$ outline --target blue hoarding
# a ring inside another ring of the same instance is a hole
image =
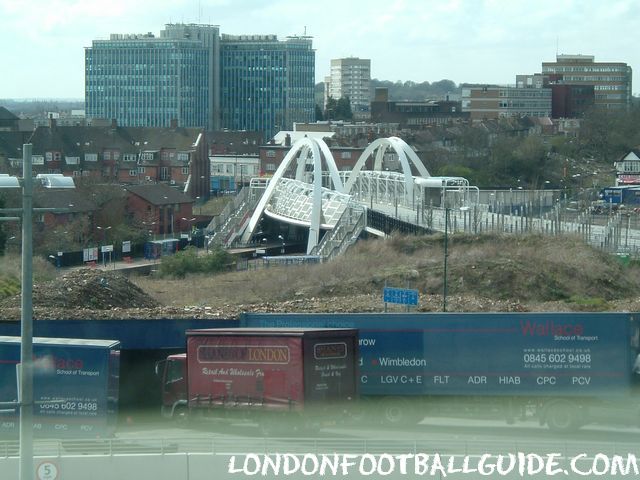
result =
[[[86,437],[95,438],[112,434],[115,429],[118,397],[119,351],[118,342],[93,340],[47,339],[35,338],[33,347],[34,355],[34,435],[38,437],[73,438]],[[16,337],[0,337],[0,402],[17,401],[17,365],[20,360],[20,339]],[[0,437],[18,435],[18,410],[6,409],[0,415]]]
[[[626,393],[630,385],[638,338],[637,324],[631,314],[571,313],[446,313],[434,314],[244,314],[240,325],[250,327],[338,327],[359,329],[361,393],[375,395],[511,395],[515,394],[546,395],[582,395]]]

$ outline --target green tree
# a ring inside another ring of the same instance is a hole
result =
[[[328,97],[326,108],[324,114],[325,120],[351,120],[353,116],[351,109],[350,101],[348,97],[343,97],[337,100],[332,97]]]
[[[353,115],[350,103],[349,97],[342,97],[337,101],[336,110],[336,116],[338,120],[353,120]]]

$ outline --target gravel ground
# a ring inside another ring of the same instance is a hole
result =
[[[69,272],[53,281],[34,285],[33,293],[34,319],[145,319],[168,318],[236,318],[243,312],[286,313],[337,313],[380,312],[385,310],[380,295],[365,294],[357,295],[302,298],[278,302],[265,302],[254,304],[224,304],[216,307],[204,306],[163,306],[122,275],[114,272],[103,272],[90,269],[82,269]],[[447,310],[451,312],[485,312],[576,311],[576,305],[563,302],[529,303],[496,300],[468,295],[452,295],[447,298]],[[0,301],[0,318],[7,320],[16,320],[20,318],[20,295]],[[410,311],[427,312],[442,312],[442,295],[420,295],[420,306]],[[606,305],[606,311],[639,311],[640,300],[619,300],[610,302]],[[388,304],[388,312],[398,312],[405,311],[404,307]]]

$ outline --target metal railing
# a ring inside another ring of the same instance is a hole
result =
[[[251,188],[243,188],[225,207],[219,216],[214,217],[207,228],[209,235],[209,246],[216,244],[220,244],[226,247],[231,245],[239,232],[247,213],[253,209],[257,203],[257,196],[250,194]]]
[[[297,454],[331,454],[338,453],[367,454],[434,453],[434,446],[440,455],[481,455],[487,453],[495,455],[519,452],[532,452],[537,454],[560,453],[564,458],[582,454],[601,453],[605,455],[624,455],[638,451],[636,443],[594,441],[516,440],[450,440],[438,439],[435,446],[433,439],[375,439],[287,437],[216,437],[204,436],[179,436],[168,438],[120,438],[100,440],[35,440],[34,445],[34,457],[59,457],[83,455],[109,456],[126,455],[161,455],[181,453],[190,454],[232,455],[245,453],[264,454],[286,453]],[[19,457],[18,441],[0,441],[0,459]]]
[[[355,243],[363,229],[366,227],[366,212],[365,208],[353,202],[349,202],[335,226],[332,230],[326,232],[320,243],[313,248],[309,255],[319,255],[324,261],[328,261],[344,252],[351,244]]]

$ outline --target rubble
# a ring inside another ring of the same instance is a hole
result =
[[[49,282],[33,284],[33,309],[50,308],[104,310],[142,308],[153,308],[159,306],[158,302],[148,295],[122,275],[116,272],[96,270],[87,268],[72,270]],[[11,309],[20,306],[20,294],[0,301],[0,309]]]
[[[279,302],[264,302],[252,304],[225,304],[218,307],[206,306],[161,306],[123,278],[109,276],[110,290],[100,285],[100,278],[90,280],[84,275],[67,277],[66,282],[76,277],[88,280],[60,298],[55,296],[67,291],[65,287],[43,293],[47,288],[43,285],[34,289],[34,320],[77,319],[87,320],[150,319],[170,318],[177,319],[237,319],[243,312],[266,313],[352,313],[383,312],[385,308],[380,295],[369,294],[302,299],[298,298]],[[447,298],[447,312],[510,312],[543,311],[571,311],[574,305],[565,302],[521,303],[511,300],[497,300],[467,295],[452,295]],[[441,312],[443,307],[442,295],[421,295],[419,306],[408,311],[414,312]],[[19,297],[0,303],[0,320],[20,320]],[[640,307],[640,301],[611,302],[608,311],[637,311]],[[407,312],[405,306],[387,304],[387,312]],[[94,305],[101,305],[105,308],[90,307],[90,302],[82,303],[90,295]],[[116,284],[123,288],[119,293],[115,292]]]

